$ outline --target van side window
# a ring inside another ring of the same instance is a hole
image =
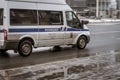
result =
[[[35,10],[30,10],[16,9],[11,9],[10,12],[10,25],[37,25],[37,11]]]
[[[0,25],[3,25],[3,9],[0,9]]]
[[[62,11],[39,11],[39,25],[63,25],[63,16]]]
[[[72,12],[71,11],[67,11],[66,14],[67,25],[74,28],[80,28],[80,22],[76,15]]]

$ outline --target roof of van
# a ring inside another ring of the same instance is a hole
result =
[[[5,0],[8,1],[16,1],[29,2],[37,2],[44,3],[48,3],[61,4],[66,4],[66,1],[64,0]]]

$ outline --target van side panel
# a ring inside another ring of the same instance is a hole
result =
[[[54,0],[9,0],[9,1],[13,1],[26,2],[30,2],[43,3],[49,3],[54,4],[52,3],[57,4],[66,4],[65,0],[56,0],[58,1]],[[7,1],[8,1],[8,0],[7,0]]]
[[[4,31],[3,33],[4,25],[4,20],[3,19],[0,19],[0,21],[2,20],[2,22],[0,22],[0,48],[1,49],[5,48],[4,47]],[[4,14],[4,13],[5,6],[6,4],[4,0],[1,0],[0,3],[0,10],[4,12],[2,12],[1,12],[0,16],[2,16],[3,18]]]
[[[13,25],[15,24],[11,25],[10,23],[9,29],[8,40],[11,41],[16,42],[15,45],[17,44],[18,46],[19,41],[23,39],[24,38],[31,38],[34,42],[35,45],[33,46],[38,46],[37,42],[38,44],[38,25],[37,24],[33,25],[23,25],[24,24],[28,23],[27,20],[28,19],[24,20],[23,19],[24,23],[22,23],[22,25]],[[37,10],[36,3],[32,3],[22,2],[11,2],[7,3],[9,4],[9,8],[10,12],[12,9],[15,10]],[[36,19],[37,21],[37,18]]]
[[[2,29],[0,28],[0,50],[4,45],[4,35]],[[0,26],[1,27],[2,27],[4,26]]]
[[[0,8],[4,8],[5,4],[5,1],[4,0],[0,0]]]
[[[38,2],[38,10],[52,10],[59,11],[63,10],[61,11],[66,10],[71,10],[71,8],[67,5],[63,5],[51,4],[39,4]]]

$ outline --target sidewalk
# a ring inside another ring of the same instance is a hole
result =
[[[109,51],[111,52],[107,52],[97,53],[93,54],[88,57],[81,58],[77,58],[68,60],[52,62],[52,63],[41,64],[30,66],[23,67],[11,69],[4,70],[0,70],[0,80],[120,80],[120,52],[119,52]]]

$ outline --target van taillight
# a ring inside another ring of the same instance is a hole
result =
[[[7,30],[4,29],[3,31],[4,33],[4,40],[7,40],[7,34],[8,34]]]

